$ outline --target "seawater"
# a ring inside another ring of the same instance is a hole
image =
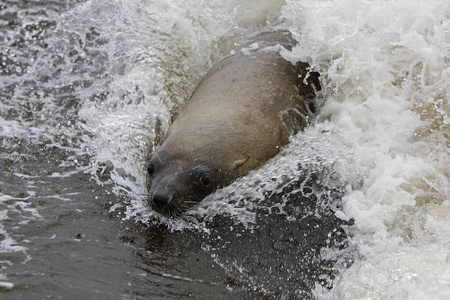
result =
[[[13,2],[1,3],[1,82],[0,126],[1,130],[0,245],[0,286],[5,298],[57,297],[72,298],[81,295],[91,298],[199,297],[241,298],[400,299],[447,299],[450,295],[450,193],[449,189],[450,5],[445,1],[383,1],[379,0],[279,1],[103,1]],[[208,69],[240,43],[256,33],[277,28],[290,30],[299,44],[291,51],[281,52],[288,61],[307,61],[322,77],[321,111],[309,128],[293,137],[290,144],[264,166],[209,197],[179,220],[166,219],[151,210],[146,203],[147,180],[144,167],[152,151]]]

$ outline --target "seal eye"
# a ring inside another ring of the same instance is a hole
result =
[[[147,171],[150,177],[151,176],[152,176],[155,171],[155,167],[153,163],[151,161],[147,166]]]
[[[212,175],[210,174],[212,173],[206,172],[204,173],[200,176],[199,181],[203,186],[208,186],[210,185],[212,180]]]

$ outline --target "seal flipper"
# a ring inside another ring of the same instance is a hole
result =
[[[233,165],[232,165],[234,170],[235,169],[236,169],[240,167],[246,163],[250,157],[251,156],[246,156],[241,159],[234,161]]]

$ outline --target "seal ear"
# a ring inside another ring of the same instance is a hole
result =
[[[234,161],[233,166],[232,164],[233,169],[236,169],[240,167],[247,162],[250,157],[251,156],[245,156],[244,158]]]

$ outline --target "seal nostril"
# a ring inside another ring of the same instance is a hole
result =
[[[152,198],[154,204],[156,208],[160,210],[164,208],[168,203],[169,202],[169,198],[167,195],[155,194]]]

